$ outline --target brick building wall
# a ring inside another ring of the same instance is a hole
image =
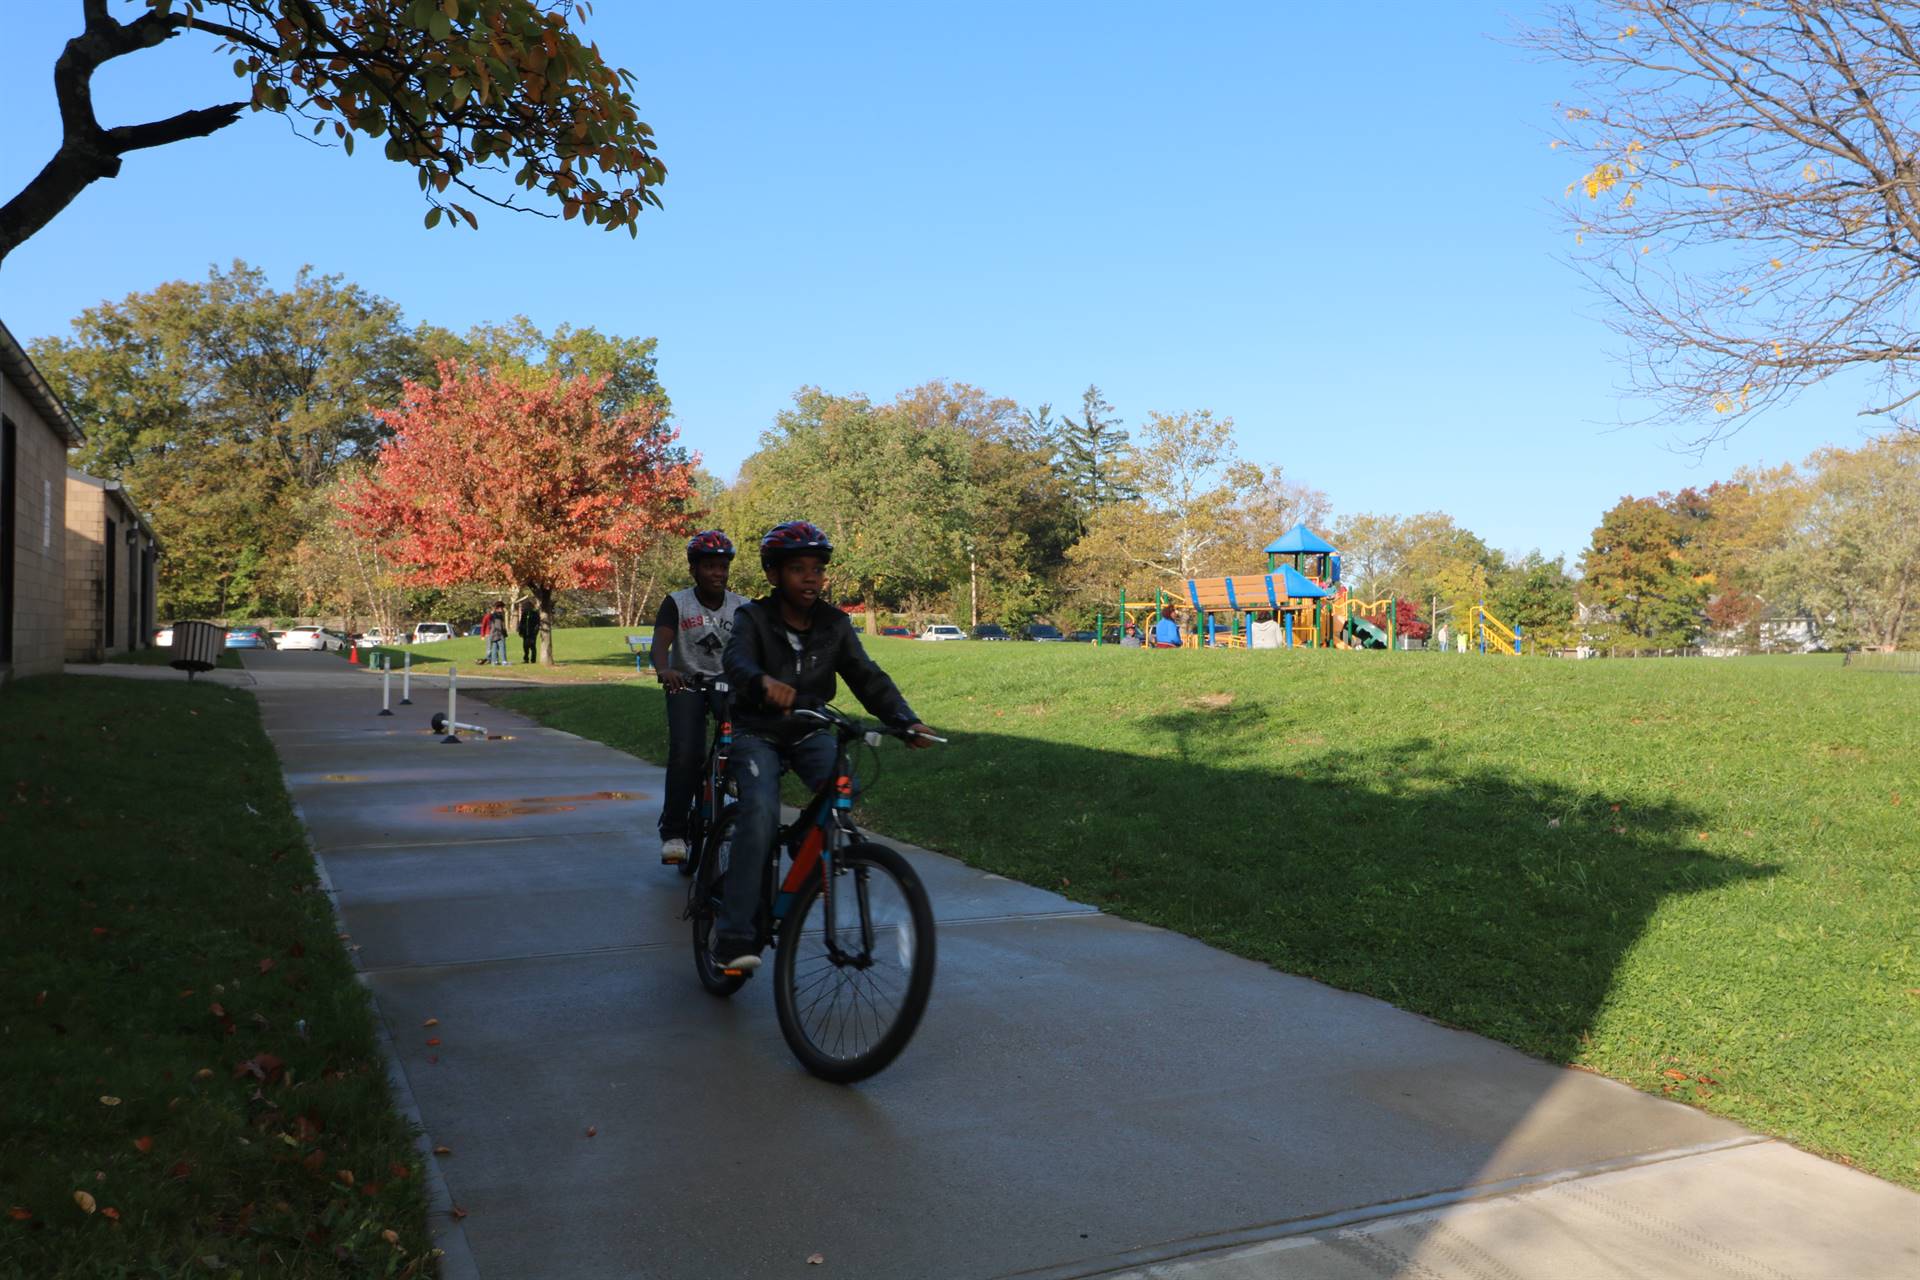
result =
[[[71,662],[97,662],[114,655],[151,646],[158,549],[150,528],[121,485],[69,469],[66,474],[66,609],[65,660]]]
[[[0,324],[0,513],[10,513],[9,527],[0,536],[0,551],[10,551],[0,582],[0,680],[58,672],[63,664],[66,636],[66,450],[81,441],[80,433],[5,326]]]

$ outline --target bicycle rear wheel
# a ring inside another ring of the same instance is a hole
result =
[[[689,864],[697,866],[698,873],[689,889],[689,913],[692,925],[693,960],[700,982],[709,993],[722,998],[729,997],[740,989],[746,977],[728,975],[712,961],[711,938],[715,917],[714,899],[720,888],[720,871],[728,861],[736,813],[729,807],[720,817],[689,858]]]
[[[817,871],[800,891],[781,925],[774,969],[776,1008],[782,1032],[795,1056],[814,1075],[840,1084],[862,1080],[885,1068],[905,1047],[917,1028],[929,998],[936,965],[933,914],[924,887],[906,859],[892,850],[861,840],[836,858],[833,882],[835,934],[841,956],[836,959],[828,944],[821,876]]]

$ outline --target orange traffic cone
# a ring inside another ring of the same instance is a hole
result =
[[[359,665],[358,650],[357,644],[350,646],[350,656],[349,660],[351,665]]]

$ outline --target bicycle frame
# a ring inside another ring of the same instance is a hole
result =
[[[719,819],[724,801],[726,771],[731,749],[733,730],[728,685],[716,682],[699,690],[709,699],[709,710],[715,721],[714,735],[709,749],[699,802],[702,810],[700,817],[702,832],[711,831]]]
[[[860,907],[862,955],[849,957],[840,947],[836,921],[836,896],[834,886],[834,857],[858,832],[850,817],[853,804],[852,770],[846,737],[838,735],[836,757],[830,780],[820,787],[795,822],[782,830],[777,845],[791,852],[792,861],[785,877],[778,880],[768,914],[776,932],[796,896],[817,867],[821,875],[821,901],[829,955],[836,964],[849,964],[862,968],[870,966],[873,934],[864,881],[855,885]]]

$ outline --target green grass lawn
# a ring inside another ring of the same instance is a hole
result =
[[[50,676],[0,690],[0,928],[8,951],[0,991],[0,1274],[31,1277],[430,1274],[421,1171],[409,1128],[394,1111],[369,1005],[352,970],[251,696],[216,685]]]
[[[1576,662],[1453,655],[1305,651],[1150,652],[1065,645],[932,644],[880,639],[870,646],[930,723],[955,735],[953,746],[909,757],[891,746],[862,810],[877,830],[1223,947],[1693,1104],[1920,1188],[1920,843],[1920,678],[1841,669],[1837,658]],[[665,743],[657,687],[632,681],[613,687],[528,690],[497,695],[506,706],[658,761]]]
[[[397,665],[406,653],[413,654],[414,668],[432,673],[456,663],[463,672],[495,674],[545,683],[596,683],[636,679],[634,659],[625,646],[626,634],[651,634],[651,626],[632,628],[591,628],[561,629],[554,631],[554,666],[521,663],[522,643],[517,635],[508,637],[507,652],[512,665],[503,669],[479,665],[485,653],[485,640],[479,637],[462,637],[429,644],[383,646],[361,652],[363,663],[373,654],[390,654]],[[651,673],[641,673],[638,678],[652,681]]]

